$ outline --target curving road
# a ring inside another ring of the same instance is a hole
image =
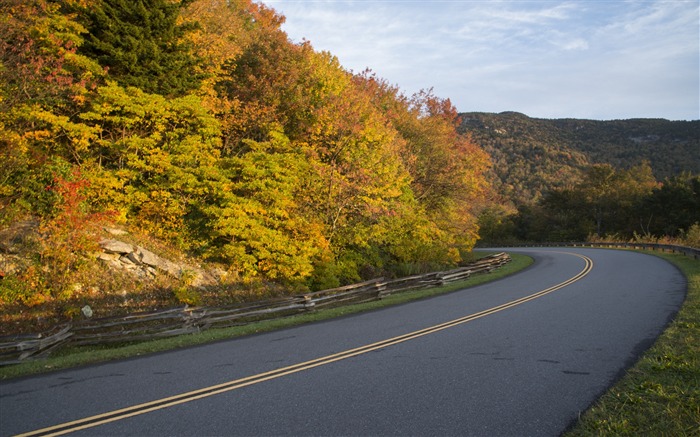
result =
[[[442,296],[329,321],[197,347],[0,383],[0,434],[59,435],[275,435],[559,435],[653,342],[681,305],[686,291],[686,280],[674,266],[658,258],[633,252],[563,248],[559,249],[507,249],[531,255],[537,262],[521,273],[491,283]]]

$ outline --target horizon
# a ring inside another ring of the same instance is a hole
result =
[[[507,110],[498,112],[480,111],[458,111],[458,115],[467,114],[486,114],[499,115],[508,114],[508,113],[521,115],[531,119],[546,120],[579,120],[603,122],[610,121],[622,121],[645,120],[659,120],[673,122],[696,122],[700,121],[700,117],[695,119],[671,119],[660,117],[640,117],[622,118],[600,119],[573,117],[552,117],[554,118],[533,116],[517,111]]]

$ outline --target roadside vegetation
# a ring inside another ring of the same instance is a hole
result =
[[[4,172],[0,178],[0,231],[33,227],[33,238],[0,240],[0,316],[23,314],[25,319],[0,322],[0,336],[28,321],[39,326],[81,318],[81,308],[92,301],[107,303],[94,309],[97,318],[119,311],[141,311],[176,304],[207,305],[210,297],[189,286],[187,274],[157,282],[119,277],[96,254],[106,228],[119,228],[154,241],[144,248],[163,247],[217,271],[216,293],[231,298],[327,289],[381,276],[394,277],[456,267],[470,252],[478,238],[476,207],[487,197],[489,156],[465,134],[458,133],[459,116],[450,101],[425,90],[409,96],[370,71],[354,73],[345,69],[331,53],[316,51],[308,41],[293,43],[282,29],[283,15],[254,0],[150,0],[146,3],[117,0],[0,0],[0,159]]]
[[[651,253],[669,260],[680,268],[688,279],[688,290],[686,299],[675,319],[653,345],[627,373],[583,415],[575,427],[565,437],[602,436],[700,436],[700,261],[679,255]]]

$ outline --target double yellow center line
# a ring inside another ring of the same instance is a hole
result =
[[[211,396],[317,367],[363,354],[428,335],[490,315],[533,300],[572,284],[587,275],[593,267],[593,263],[590,258],[577,254],[565,252],[583,259],[585,263],[584,269],[572,278],[546,289],[483,311],[430,327],[395,337],[323,357],[289,366],[212,386],[137,405],[25,433],[17,436],[57,436],[101,425]]]

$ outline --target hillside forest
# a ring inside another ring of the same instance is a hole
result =
[[[467,132],[491,156],[492,164],[486,175],[493,188],[491,200],[479,213],[481,245],[515,244],[530,242],[562,242],[591,240],[672,242],[700,247],[700,125],[700,121],[673,121],[658,119],[638,119],[605,121],[572,119],[537,119],[513,112],[497,113],[462,113],[459,132]]]
[[[697,121],[677,128],[695,139],[674,162],[649,154],[645,160],[616,162],[601,154],[608,149],[588,128],[589,143],[569,132],[565,149],[557,134],[578,129],[577,121],[563,121],[547,135],[527,127],[532,121],[517,115],[500,128],[497,114],[459,114],[449,99],[438,97],[428,89],[409,96],[371,71],[348,72],[331,53],[316,51],[310,42],[293,43],[281,28],[285,17],[254,0],[0,0],[0,304],[4,327],[20,323],[21,314],[32,313],[34,327],[80,316],[80,307],[89,302],[100,316],[165,306],[216,304],[333,287],[379,276],[394,277],[455,266],[468,259],[477,241],[567,240],[614,234],[630,239],[637,232],[686,238],[700,219],[700,182],[697,175]],[[164,257],[216,273],[216,283],[194,288],[191,271],[173,277],[142,278],[109,269],[96,258],[100,242],[118,232],[130,243],[143,245]],[[638,145],[659,140],[654,136],[628,134],[621,123],[616,129]],[[590,150],[572,147],[571,142],[596,146]]]
[[[281,29],[285,17],[254,1],[88,0],[1,0],[0,147],[3,171],[0,181],[0,225],[37,222],[31,261],[4,273],[0,285],[1,302],[32,306],[77,298],[91,289],[93,295],[120,291],[123,285],[97,281],[95,253],[104,227],[118,227],[197,262],[215,264],[224,285],[263,289],[276,284],[289,291],[325,289],[371,277],[403,275],[458,264],[479,238],[474,205],[484,197],[489,156],[468,137],[457,132],[459,117],[451,102],[424,91],[408,97],[370,71],[355,74],[344,69],[330,53],[316,51],[309,42],[293,43]],[[179,301],[199,303],[200,299],[189,295]]]

